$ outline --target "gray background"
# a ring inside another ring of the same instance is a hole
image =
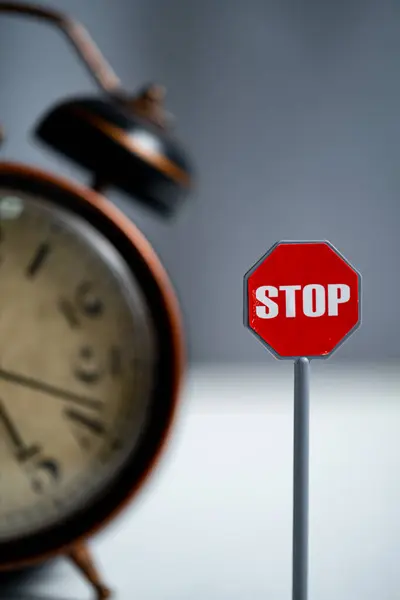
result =
[[[179,117],[179,134],[193,154],[199,176],[198,187],[189,204],[173,223],[165,223],[113,192],[112,197],[139,224],[159,252],[177,288],[187,323],[190,355],[193,362],[264,362],[266,350],[242,327],[242,277],[246,270],[278,239],[328,238],[364,275],[364,325],[332,360],[357,359],[395,359],[398,355],[398,274],[400,82],[400,4],[386,0],[278,1],[254,0],[240,1],[126,0],[60,1],[48,3],[68,11],[85,24],[129,90],[149,80],[159,80],[169,88],[168,108]],[[95,91],[92,83],[58,34],[40,24],[3,17],[0,22],[0,118],[8,130],[8,142],[2,153],[3,157],[32,162],[80,178],[84,177],[68,164],[35,146],[27,136],[36,118],[54,101],[64,96]]]
[[[398,599],[399,582],[399,449],[398,300],[398,256],[400,129],[400,4],[389,0],[274,1],[260,0],[112,0],[49,2],[83,21],[129,90],[149,80],[161,80],[169,89],[168,108],[178,116],[180,136],[190,148],[199,174],[198,189],[175,222],[165,223],[114,192],[111,196],[141,227],[160,254],[176,286],[186,319],[192,367],[183,399],[181,417],[163,466],[140,501],[134,504],[91,544],[107,581],[118,590],[120,599],[175,600],[200,596],[213,600],[288,600],[290,595],[292,488],[292,364],[274,360],[242,325],[242,275],[279,238],[328,238],[364,275],[364,324],[332,359],[313,365],[310,464],[310,600]],[[27,134],[43,111],[62,96],[96,91],[59,34],[35,23],[2,18],[0,22],[0,118],[10,134],[2,157],[34,163],[86,181],[71,165],[35,146]],[[29,600],[75,600],[89,598],[88,588],[65,561],[58,561],[50,574],[24,583],[19,596],[0,589],[1,597]],[[340,364],[346,359],[365,361],[363,365]],[[261,369],[245,369],[259,361]]]

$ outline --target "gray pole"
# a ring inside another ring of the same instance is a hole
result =
[[[293,499],[293,565],[292,600],[307,600],[308,596],[308,518],[309,454],[309,399],[310,377],[310,364],[308,358],[300,358],[295,361],[294,374],[294,458]]]

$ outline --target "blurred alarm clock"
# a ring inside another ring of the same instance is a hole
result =
[[[102,97],[69,99],[48,112],[35,130],[39,140],[89,172],[93,182],[90,188],[26,165],[0,162],[0,569],[18,569],[61,554],[68,555],[91,582],[99,599],[110,595],[92,561],[85,541],[113,518],[143,484],[156,462],[172,423],[184,367],[184,347],[180,315],[176,297],[162,265],[146,238],[101,192],[111,185],[163,215],[173,215],[191,188],[191,169],[185,153],[169,131],[169,118],[162,107],[163,89],[152,84],[130,98],[82,26],[65,16],[26,4],[0,2],[0,12],[36,17],[56,25],[70,40],[102,91]]]

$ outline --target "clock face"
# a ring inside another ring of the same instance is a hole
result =
[[[48,528],[79,510],[104,491],[138,444],[146,421],[154,383],[157,352],[157,337],[141,288],[113,246],[86,223],[42,199],[0,187],[0,541],[14,539]]]

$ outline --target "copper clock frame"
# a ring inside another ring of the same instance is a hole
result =
[[[0,570],[18,569],[22,567],[42,562],[60,554],[69,554],[72,548],[85,541],[105,526],[120,513],[139,491],[156,465],[164,448],[176,414],[177,403],[184,373],[185,355],[183,331],[178,302],[166,272],[148,241],[133,223],[103,196],[94,191],[65,179],[28,166],[2,162],[0,166],[0,187],[44,197],[55,205],[78,216],[92,226],[110,241],[124,259],[127,266],[139,281],[155,326],[159,351],[159,364],[151,404],[149,421],[138,447],[133,452],[109,486],[108,490],[66,520],[32,535],[22,537],[15,541],[0,542]]]

